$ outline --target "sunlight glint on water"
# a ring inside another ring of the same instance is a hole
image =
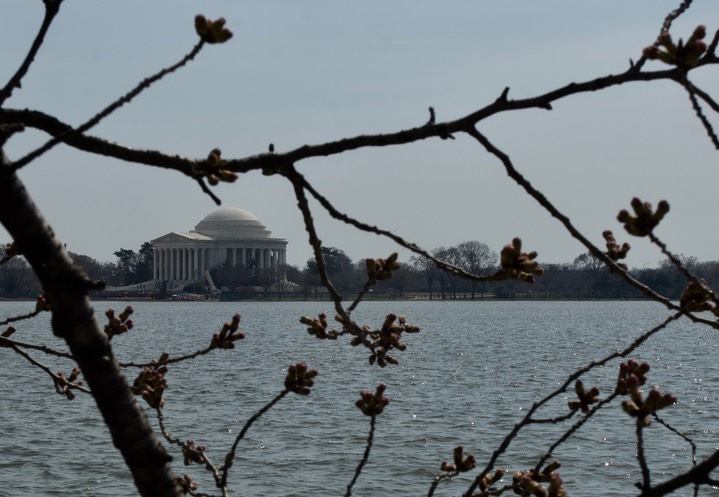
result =
[[[300,315],[332,314],[330,303],[135,303],[135,330],[112,341],[120,361],[148,360],[165,351],[175,354],[205,347],[213,333],[237,311],[248,336],[235,350],[214,353],[170,369],[165,416],[174,435],[206,445],[213,460],[220,462],[245,420],[281,390],[287,365],[302,360],[320,371],[310,397],[289,396],[256,423],[244,441],[231,474],[231,495],[342,496],[363,451],[369,422],[353,405],[360,391],[385,382],[391,403],[379,419],[372,455],[352,495],[424,496],[442,460],[450,459],[454,446],[461,444],[483,464],[531,404],[557,387],[575,369],[623,347],[668,315],[656,304],[638,302],[372,302],[361,305],[354,317],[360,322],[379,326],[388,311],[405,315],[423,331],[406,337],[407,351],[399,354],[400,366],[381,369],[367,365],[365,349],[350,347],[347,340],[321,342],[309,336],[298,322]],[[23,359],[3,348],[5,368],[0,435],[0,496],[42,495],[135,496],[133,484],[88,395],[69,402],[55,393],[47,375],[26,365]],[[649,384],[676,395],[681,403],[661,413],[664,419],[697,442],[699,458],[719,448],[717,394],[716,333],[683,321],[663,331],[630,356],[650,363]],[[555,454],[570,495],[636,495],[635,482],[640,480],[635,454],[633,423],[616,404],[608,408],[567,441]],[[655,424],[645,433],[646,451],[657,481],[690,466],[690,446]],[[499,462],[510,471],[530,468],[560,432],[558,427],[543,424],[527,427]],[[18,326],[17,339],[59,345],[47,330],[48,316]],[[598,385],[608,396],[616,379],[616,361],[594,371],[584,379],[585,385]],[[216,493],[210,478],[197,466],[185,467],[175,451],[175,472],[190,474],[206,493]],[[466,490],[468,478],[457,478],[448,485],[441,485],[436,495],[458,495]],[[33,304],[2,302],[0,318],[29,311]],[[545,417],[565,413],[569,394],[562,394],[544,412]],[[42,357],[54,369],[69,372],[70,366]],[[98,314],[110,305],[119,309],[127,304],[99,302]]]

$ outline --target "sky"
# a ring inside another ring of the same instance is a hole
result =
[[[38,109],[74,126],[80,124],[154,72],[179,60],[197,42],[193,21],[198,12],[209,18],[225,17],[234,37],[224,45],[206,46],[193,63],[160,82],[102,122],[90,134],[130,146],[200,159],[217,146],[228,159],[263,153],[272,142],[280,153],[302,146],[364,134],[389,133],[425,124],[432,105],[439,121],[454,120],[491,103],[509,86],[509,98],[530,98],[567,84],[624,71],[656,37],[665,15],[679,4],[678,0],[606,0],[600,3],[571,0],[458,0],[450,2],[397,0],[390,2],[187,0],[122,1],[66,0],[32,68],[6,107]],[[719,157],[692,110],[686,93],[675,83],[631,83],[597,93],[578,95],[556,102],[552,111],[532,110],[497,115],[480,123],[479,130],[510,156],[519,170],[600,247],[605,228],[633,246],[626,263],[631,267],[655,266],[663,257],[647,240],[629,237],[615,218],[635,195],[654,204],[665,198],[672,208],[655,232],[673,251],[702,260],[719,259],[719,233],[712,218],[719,167]],[[502,165],[473,139],[459,134],[456,140],[433,139],[410,145],[369,149],[297,163],[299,171],[340,210],[364,222],[386,228],[430,251],[474,239],[498,251],[516,235],[546,263],[570,262],[586,250],[504,173]],[[178,173],[83,153],[61,145],[19,173],[38,206],[69,250],[109,262],[120,248],[138,250],[141,244],[172,231],[188,231],[217,207],[195,182]],[[275,236],[289,240],[287,262],[302,267],[312,254],[289,182],[254,172],[242,175],[236,183],[213,188],[225,205],[250,210]],[[41,0],[5,0],[0,21],[0,81],[3,85],[21,62],[41,22],[44,9]],[[397,249],[405,262],[411,254],[384,238],[356,231],[332,219],[312,204],[322,243],[345,251],[352,258],[385,257]],[[687,38],[698,24],[706,24],[710,36],[719,26],[719,1],[699,0],[672,27],[673,36]],[[4,152],[15,160],[49,138],[30,129],[9,141]],[[719,70],[711,67],[692,72],[692,80],[707,92],[719,88]],[[663,69],[661,62],[650,62],[647,70]],[[0,227],[0,241],[9,241],[9,235]]]

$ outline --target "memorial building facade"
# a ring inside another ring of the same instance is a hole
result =
[[[191,282],[205,279],[205,271],[221,265],[228,264],[255,270],[276,269],[286,264],[286,252],[287,240],[271,237],[271,233],[252,213],[240,208],[226,207],[215,210],[199,222],[194,229],[187,232],[172,232],[153,240],[153,279],[157,282],[161,281],[174,282]]]

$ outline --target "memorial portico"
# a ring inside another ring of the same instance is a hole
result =
[[[286,264],[286,253],[287,239],[271,238],[271,233],[251,212],[238,208],[221,208],[214,211],[207,216],[189,232],[171,232],[152,241],[153,249],[153,277],[154,281],[187,282],[204,279],[204,271],[227,263],[256,270],[275,269]]]

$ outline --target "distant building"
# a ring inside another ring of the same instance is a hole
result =
[[[249,269],[262,270],[268,268],[274,268],[286,264],[286,252],[287,240],[279,238],[272,238],[271,233],[254,215],[244,209],[227,207],[215,210],[198,223],[193,231],[185,232],[172,232],[153,240],[153,278],[156,282],[167,281],[170,287],[182,282],[203,280],[205,270],[228,263],[234,266],[243,266]]]

